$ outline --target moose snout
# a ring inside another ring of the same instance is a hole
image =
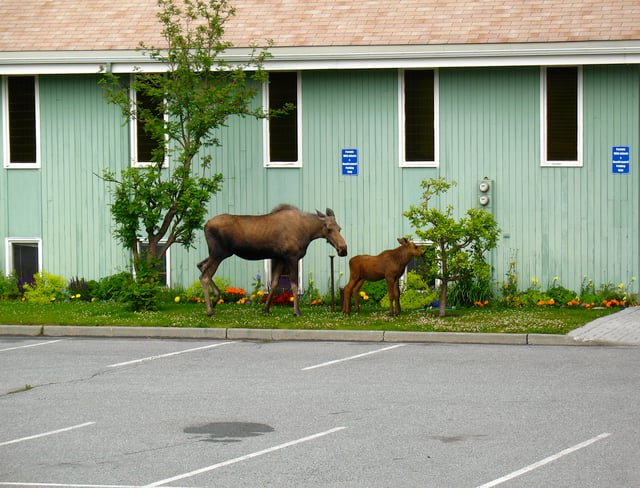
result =
[[[339,256],[343,257],[348,255],[347,249],[346,245],[345,247],[339,248],[337,251]]]

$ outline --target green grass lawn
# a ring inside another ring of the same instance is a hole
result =
[[[385,309],[372,305],[363,306],[360,314],[344,315],[337,310],[332,313],[328,305],[316,306],[301,306],[302,317],[293,317],[292,307],[272,306],[270,316],[264,316],[259,305],[222,304],[215,307],[215,317],[207,317],[204,304],[188,303],[165,303],[158,312],[130,312],[121,304],[113,302],[79,302],[40,304],[12,301],[0,301],[0,324],[110,326],[144,326],[226,328],[305,329],[362,330],[463,332],[564,334],[593,320],[620,310],[619,308],[598,309],[546,307],[514,308],[488,307],[450,310],[447,317],[439,318],[436,310],[422,310],[403,311],[401,317],[390,317]]]

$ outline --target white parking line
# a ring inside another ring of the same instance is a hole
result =
[[[98,484],[73,484],[51,483],[33,483],[11,482],[0,482],[0,486],[24,487],[57,488],[144,488],[138,485],[120,485]],[[173,488],[180,488],[178,487],[170,487]]]
[[[85,422],[87,423],[80,424],[65,428],[56,430],[34,435],[0,443],[0,446],[4,446],[20,442],[34,439],[52,435],[65,432],[72,430],[89,426],[95,424],[95,422]]]
[[[0,482],[0,486],[27,487],[54,488],[141,488],[134,485],[102,485],[80,484],[72,484],[50,483],[32,483],[10,482]]]
[[[232,344],[233,341],[229,342],[225,342],[189,349],[160,355],[152,356],[148,357],[130,361],[109,365],[106,367],[113,368],[120,367],[133,364],[140,363],[173,356],[187,353],[202,350],[213,348],[228,344]]]
[[[364,353],[349,357],[331,361],[303,368],[302,367],[302,371],[305,371],[327,366],[342,362],[343,362],[355,359],[374,354],[400,347],[407,345],[405,344],[398,344],[392,346]]]
[[[588,446],[611,435],[610,433],[604,433],[595,437],[546,458],[500,478],[485,484],[479,486],[476,488],[490,488],[498,485],[522,475],[561,458],[562,457]]]
[[[342,427],[338,427],[299,439],[285,443],[266,449],[219,463],[190,472],[186,473],[162,480],[153,483],[145,486],[144,488],[149,488],[161,486],[169,483],[187,478],[233,464],[257,457],[266,454],[312,440],[337,432],[346,428],[343,425]]]
[[[62,341],[62,339],[58,339],[60,340],[54,340],[32,344],[25,345],[21,346],[11,347],[12,348],[1,349],[0,352],[10,351],[20,349],[34,347],[51,344]]]

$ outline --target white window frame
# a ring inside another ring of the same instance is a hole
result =
[[[583,115],[584,111],[583,78],[583,66],[566,66],[569,67],[577,67],[577,143],[577,161],[551,161],[547,160],[547,71],[547,66],[541,67],[540,84],[540,148],[541,152],[540,157],[540,165],[543,167],[583,167],[584,161],[583,157],[584,125]]]
[[[297,143],[297,161],[288,162],[270,161],[270,122],[266,117],[263,121],[263,151],[264,157],[263,162],[263,166],[267,168],[299,168],[303,166],[302,149],[302,79],[300,71],[296,71],[297,91],[296,97]],[[263,85],[263,106],[269,111],[269,84],[267,80]]]
[[[435,68],[431,69],[434,73],[434,161],[406,161],[406,147],[405,126],[406,122],[405,107],[405,78],[404,73],[409,70],[401,69],[398,72],[398,87],[399,139],[399,167],[440,167],[440,161],[439,124],[439,70]]]
[[[130,134],[130,140],[131,142],[130,149],[131,167],[138,168],[142,168],[149,167],[155,164],[155,163],[147,161],[138,161],[138,148],[137,144],[138,134],[137,136],[138,123],[137,116],[129,120]],[[131,76],[131,82],[129,90],[129,95],[133,108],[137,100],[137,95],[136,90],[133,89],[134,73]],[[164,168],[168,168],[169,164],[168,151],[165,151],[165,155],[162,166]],[[168,114],[165,110],[164,119],[166,125],[168,122]],[[167,140],[167,134],[165,134],[165,140]],[[165,98],[165,105],[167,101]]]
[[[403,272],[399,280],[400,287],[401,291],[405,290],[407,279],[408,271],[409,262],[405,267]],[[433,241],[425,240],[418,240],[414,239],[411,241],[418,246],[423,248],[428,246],[432,246],[434,245]],[[436,277],[435,282],[436,288],[441,285],[441,281]]]
[[[38,273],[42,272],[42,238],[28,238],[10,237],[5,239],[5,265],[4,267],[6,276],[10,276],[13,271],[15,270],[13,264],[13,244],[36,244],[38,257]]]
[[[166,282],[164,286],[171,287],[171,246],[166,251],[164,259],[165,259],[165,270]],[[141,246],[148,246],[148,241],[144,240],[138,240],[138,252],[141,253]],[[159,244],[162,246],[166,246],[166,241],[162,240]],[[134,278],[135,276],[135,268],[133,271]]]
[[[32,162],[10,162],[10,141],[9,118],[9,111],[8,76],[3,76],[1,82],[2,101],[3,151],[3,167],[9,169],[37,169],[41,168],[40,132],[40,107],[39,84],[39,77],[34,75],[35,107],[36,157],[36,161]]]
[[[272,274],[271,259],[266,259],[262,262],[264,263],[264,285],[269,292],[271,288]],[[303,259],[298,260],[298,294],[301,295],[304,293],[305,286],[303,280]]]

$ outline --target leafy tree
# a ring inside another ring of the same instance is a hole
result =
[[[236,13],[226,0],[158,0],[158,15],[166,47],[152,47],[141,44],[140,50],[166,68],[165,73],[143,73],[138,68],[132,82],[111,73],[105,73],[100,82],[107,100],[119,106],[126,121],[137,120],[157,146],[152,153],[152,164],[145,168],[127,168],[118,175],[105,170],[102,178],[115,184],[111,213],[116,224],[115,237],[133,253],[134,268],[139,279],[154,281],[158,276],[148,271],[158,264],[172,244],[177,243],[189,248],[195,240],[194,231],[202,228],[208,201],[221,187],[224,175],[212,173],[212,157],[200,152],[202,148],[221,145],[215,131],[224,126],[231,116],[268,117],[267,113],[253,102],[262,82],[267,78],[262,66],[269,54],[266,49],[252,45],[246,62],[231,65],[223,57],[224,51],[233,45],[223,40],[225,22]],[[142,238],[148,242],[148,250],[141,254],[137,244]],[[134,101],[129,98],[130,89],[137,94]]]
[[[485,209],[473,208],[469,209],[464,216],[457,220],[453,217],[453,206],[449,205],[444,211],[430,206],[430,199],[449,190],[456,182],[448,183],[444,177],[422,180],[421,186],[424,190],[422,205],[412,205],[403,215],[407,217],[421,239],[432,242],[433,246],[426,246],[425,260],[430,267],[430,275],[441,280],[439,312],[439,316],[444,317],[446,313],[446,297],[449,283],[473,276],[483,279],[490,276],[491,269],[484,257],[486,252],[496,247],[500,230],[492,214]]]

